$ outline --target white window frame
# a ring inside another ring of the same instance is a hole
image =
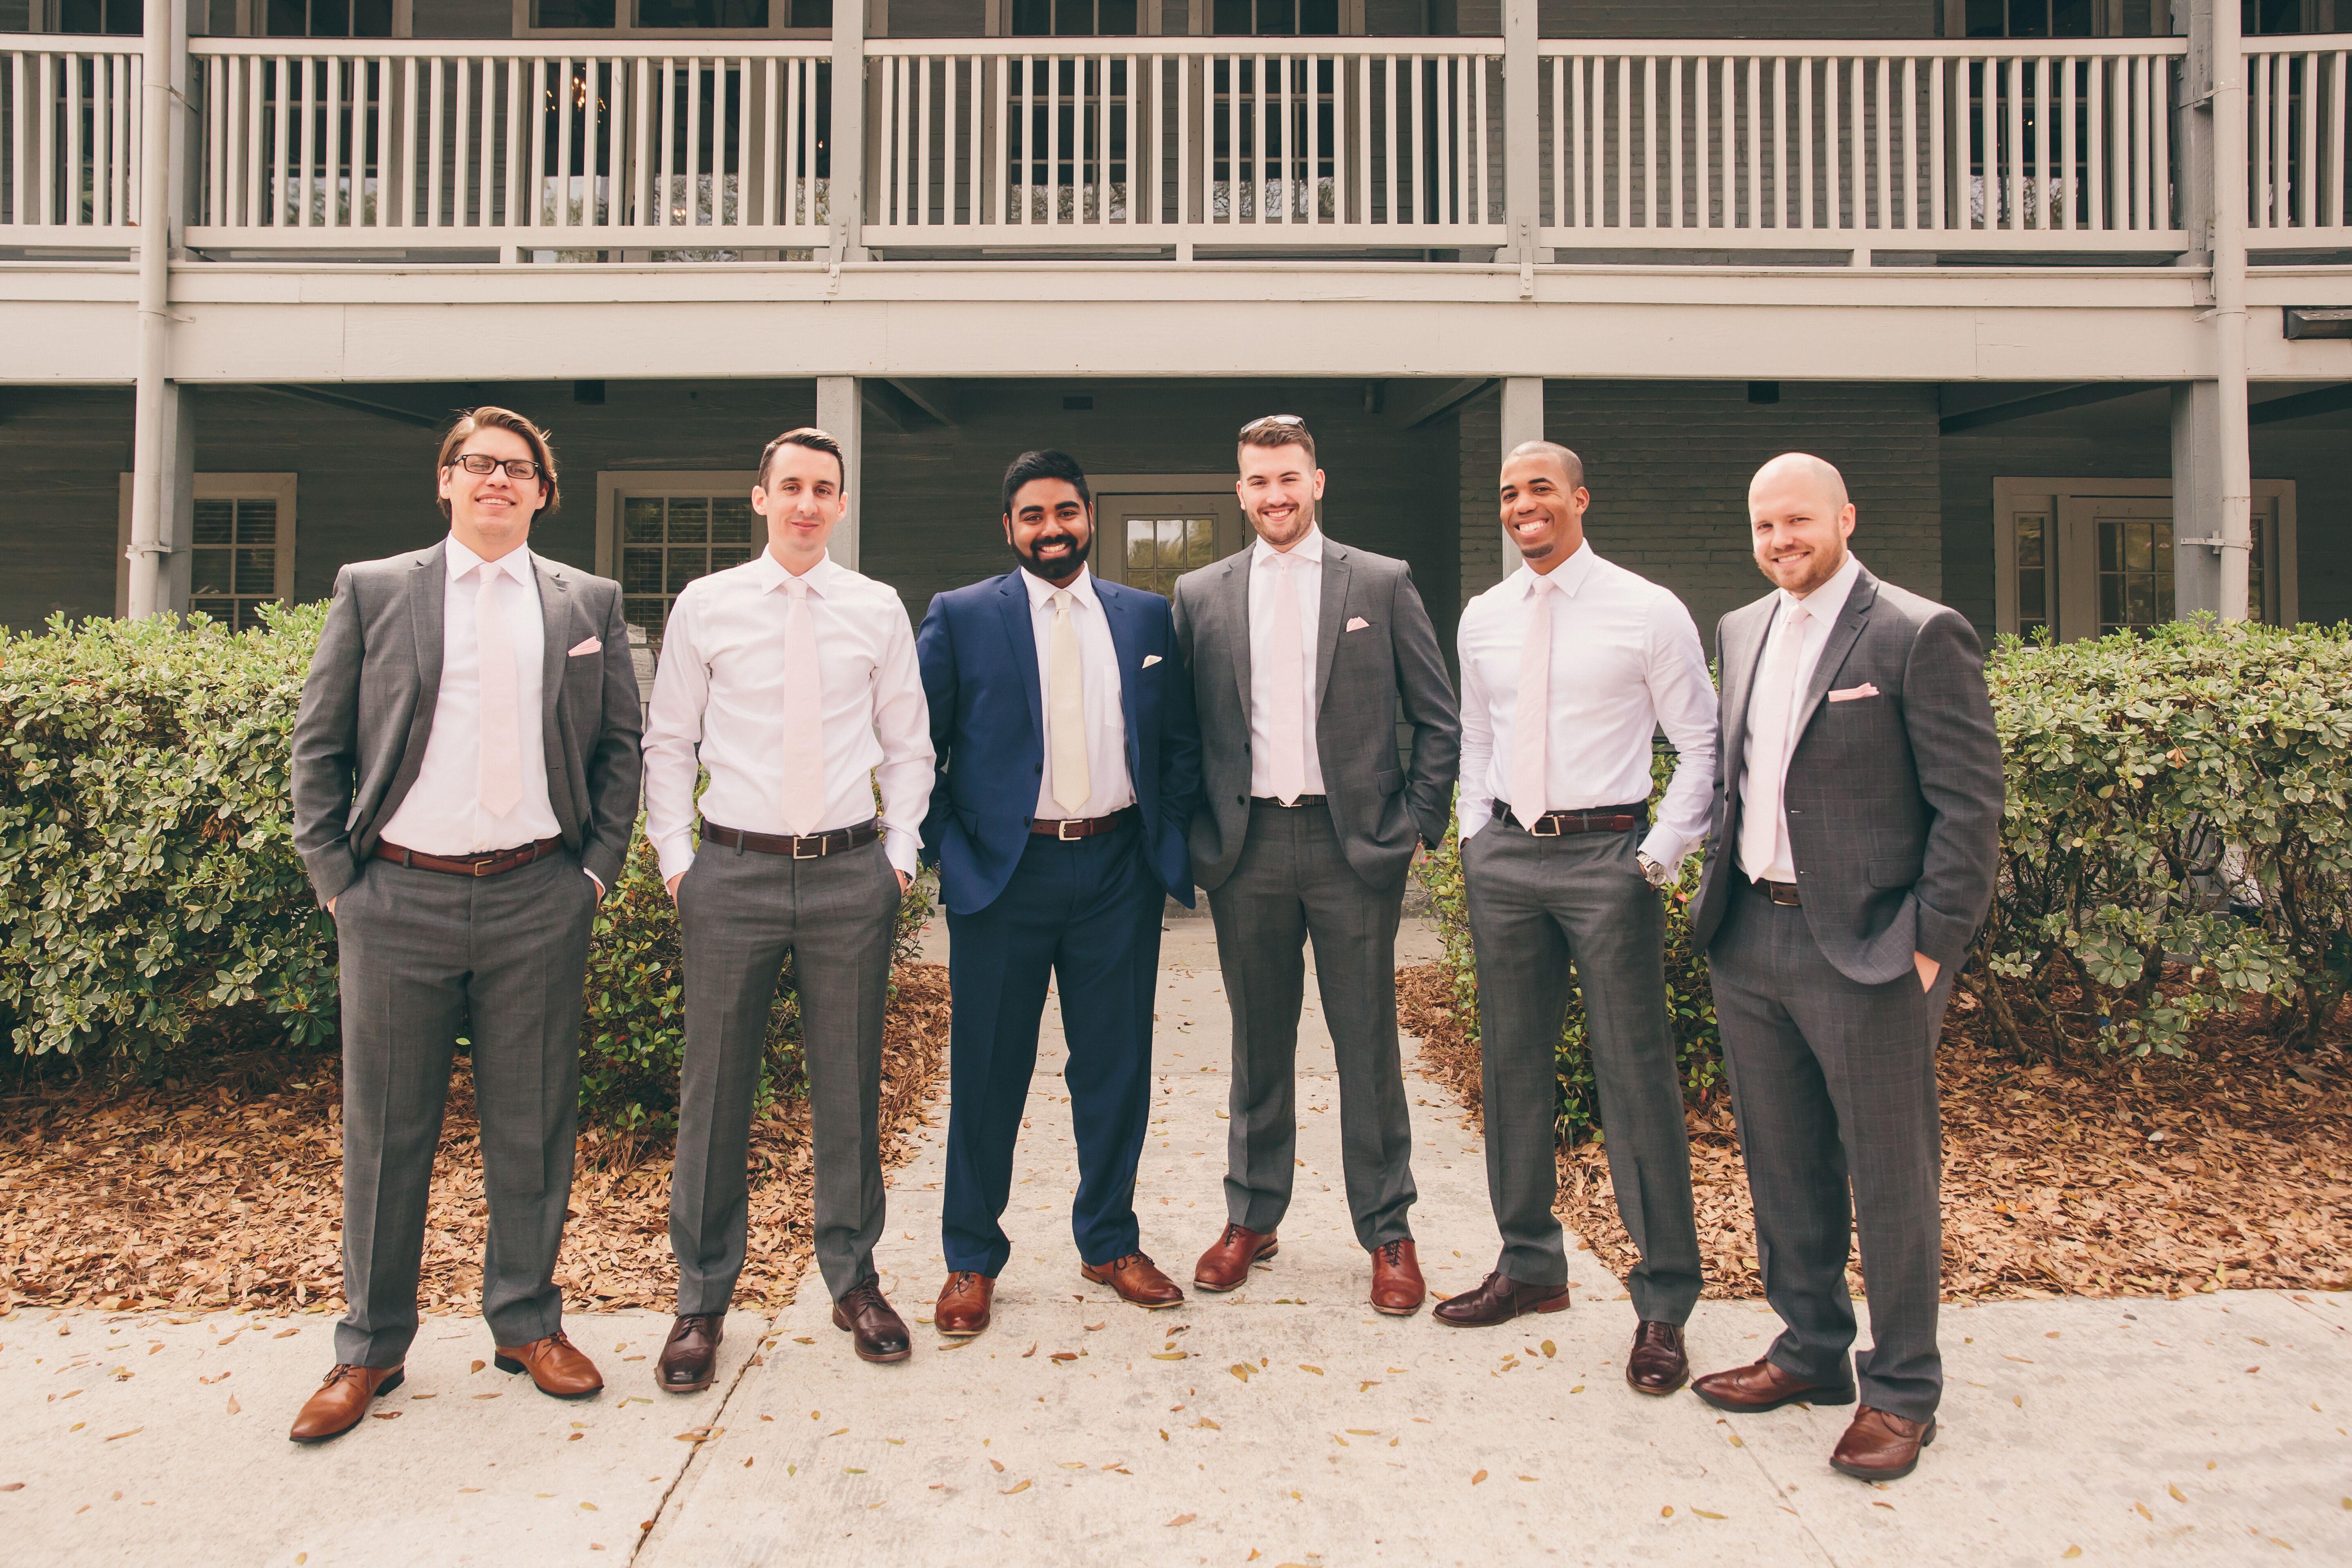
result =
[[[594,542],[595,574],[620,580],[622,505],[627,498],[716,496],[732,493],[748,497],[760,478],[755,470],[600,470],[597,475],[597,509]],[[765,540],[755,538],[754,550],[765,549]]]
[[[1996,631],[2018,632],[2015,519],[2020,512],[2044,512],[2049,518],[2050,621],[2053,637],[2064,639],[2096,634],[2095,585],[2082,580],[2086,570],[2095,572],[2095,561],[2067,560],[2065,519],[2093,500],[2111,498],[2170,500],[2174,491],[2170,479],[2017,478],[1994,479]],[[2288,626],[2299,623],[2295,482],[2258,479],[2252,481],[2253,504],[2276,521],[2265,540],[2265,605],[2258,608],[2255,619]]]
[[[278,603],[291,604],[296,557],[298,476],[293,473],[198,473],[194,476],[194,500],[270,500],[276,503],[278,521],[275,580]],[[129,616],[128,553],[131,540],[133,474],[119,473],[119,494],[115,613],[118,619]],[[193,547],[187,541],[175,542],[175,553],[184,553]],[[174,569],[170,574],[173,581],[186,583],[186,573]]]
[[[1090,558],[1098,574],[1114,583],[1125,584],[1124,541],[1116,542],[1118,550],[1101,539],[1101,521],[1107,502],[1118,498],[1135,496],[1215,496],[1239,522],[1238,537],[1216,558],[1222,560],[1248,547],[1255,537],[1244,513],[1240,512],[1233,479],[1223,474],[1090,474],[1087,486],[1094,503],[1097,538]]]
[[[533,0],[513,0],[511,35],[517,39],[565,39],[606,40],[638,39],[727,41],[768,38],[827,38],[832,36],[830,28],[793,28],[777,18],[790,16],[790,0],[769,0],[772,19],[766,28],[650,28],[622,22],[610,28],[541,28],[531,23]],[[868,0],[869,37],[881,36],[871,29],[877,5],[887,22],[887,0]],[[616,16],[633,13],[635,0],[615,0]],[[835,0],[835,5],[856,4],[858,0]]]

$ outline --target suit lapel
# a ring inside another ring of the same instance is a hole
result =
[[[1321,570],[1321,587],[1318,606],[1315,708],[1319,716],[1330,679],[1340,636],[1350,574],[1348,551],[1327,538]]]
[[[1857,577],[1811,676],[1792,736],[1801,739],[1843,661],[1858,638],[1877,596],[1878,581],[1865,570],[1858,569]]]
[[[1245,724],[1250,707],[1253,677],[1248,593],[1254,552],[1246,549],[1229,560],[1221,582],[1223,589],[1222,615],[1225,617],[1237,698]]]
[[[1731,620],[1722,656],[1724,663],[1720,675],[1726,721],[1724,775],[1736,793],[1743,774],[1748,705],[1756,673],[1779,601],[1776,594],[1752,605]]]
[[[446,601],[447,587],[446,544],[437,544],[415,558],[407,581],[410,602],[410,617],[419,683],[419,700],[411,720],[410,753],[421,759],[431,732],[443,667]]]
[[[532,559],[541,607],[543,639],[541,731],[550,780],[564,777],[557,717],[569,647],[572,645],[571,586],[560,569],[534,554]]]
[[[1000,605],[1016,674],[1020,677],[1032,721],[1033,734],[1038,745],[1041,759],[1044,753],[1045,726],[1031,605],[1022,572],[1017,569],[1000,579]]]
[[[1139,641],[1139,632],[1126,590],[1096,578],[1095,587],[1115,649],[1126,752],[1131,782],[1141,799],[1141,770],[1139,679],[1144,651]]]

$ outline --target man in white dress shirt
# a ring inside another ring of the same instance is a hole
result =
[[[562,1296],[552,1279],[573,1172],[582,993],[596,900],[618,877],[634,825],[640,774],[638,700],[617,584],[535,556],[526,545],[534,516],[557,505],[559,482],[545,434],[521,415],[486,405],[464,416],[443,441],[437,492],[450,534],[430,549],[341,569],[292,738],[295,837],[315,890],[337,924],[343,1031],[343,1247],[347,1312],[335,1329],[337,1363],[293,1425],[294,1441],[320,1442],[361,1423],[373,1398],[396,1386],[418,1322],[415,1299],[429,1186],[456,1038],[469,1037],[488,1215],[483,1302],[499,1366],[562,1398],[586,1397],[602,1387],[595,1367],[562,1332]]]
[[[1664,888],[1706,828],[1716,752],[1717,698],[1694,621],[1673,594],[1598,556],[1582,532],[1590,498],[1578,456],[1549,442],[1515,447],[1500,475],[1501,518],[1525,564],[1466,606],[1459,628],[1464,738],[1459,816],[1468,919],[1476,957],[1489,1190],[1504,1244],[1496,1267],[1478,1289],[1442,1304],[1435,1316],[1460,1326],[1487,1325],[1570,1304],[1561,1226],[1554,1214],[1556,1067],[1573,964],[1581,989],[1607,1152],[1618,1209],[1641,1258],[1628,1282],[1638,1325],[1625,1375],[1637,1393],[1671,1394],[1688,1380],[1682,1331],[1702,1289],[1682,1092],[1663,984]],[[1680,756],[1652,822],[1652,743],[1661,726]]]
[[[746,563],[688,583],[667,621],[646,734],[647,834],[682,918],[687,1041],[671,1197],[671,1238],[680,1274],[677,1318],[656,1371],[661,1388],[680,1394],[708,1388],[747,1244],[749,1133],[776,984],[787,958],[793,960],[812,1126],[815,1257],[842,1328],[863,1360],[893,1363],[911,1353],[908,1329],[882,1295],[872,1255],[886,1216],[877,1122],[884,1020],[897,910],[918,862],[934,759],[909,617],[895,591],[832,560],[825,545],[845,510],[840,447],[826,432],[803,427],[778,437],[763,453],[751,503],[768,520],[768,547]],[[696,846],[698,767],[709,773]]]

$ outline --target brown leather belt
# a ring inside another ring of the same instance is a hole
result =
[[[1751,879],[1752,884],[1758,892],[1769,898],[1770,902],[1786,907],[1800,907],[1801,902],[1798,885],[1794,883],[1770,881],[1761,879]]]
[[[516,847],[458,857],[444,857],[421,853],[380,839],[373,856],[408,868],[452,875],[478,878],[498,875],[533,863],[562,846],[560,836]]]
[[[1252,805],[1265,805],[1283,809],[1291,809],[1327,805],[1328,795],[1320,794],[1306,794],[1288,801],[1268,796],[1251,796]]]
[[[779,836],[760,834],[721,826],[703,819],[700,826],[703,840],[724,847],[800,859],[814,859],[859,847],[876,841],[882,836],[877,818],[849,827],[809,836]]]
[[[1103,816],[1089,818],[1054,819],[1037,818],[1031,820],[1029,830],[1032,836],[1050,837],[1064,841],[1081,839],[1113,831],[1139,817],[1139,806],[1131,805]]]
[[[1541,837],[1591,832],[1625,832],[1640,826],[1646,816],[1646,805],[1617,805],[1581,811],[1555,811],[1546,813],[1532,824],[1520,823],[1507,804],[1497,801],[1493,805],[1494,818],[1524,828],[1531,837]]]

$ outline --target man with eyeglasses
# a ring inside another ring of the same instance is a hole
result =
[[[527,545],[533,519],[557,506],[560,485],[545,433],[522,415],[488,405],[465,414],[445,437],[436,468],[448,538],[428,549],[341,568],[292,737],[295,844],[338,932],[343,1044],[343,1248],[347,1311],[335,1328],[336,1363],[289,1433],[295,1442],[323,1442],[361,1423],[373,1398],[396,1387],[418,1322],[416,1294],[429,1187],[456,1039],[469,1039],[488,1215],[482,1304],[499,1367],[562,1399],[588,1398],[603,1386],[595,1367],[565,1336],[554,1272],[573,1172],[583,984],[597,900],[618,879],[634,826],[640,775],[639,698],[617,584],[536,556]]]
[[[1416,1195],[1396,1024],[1394,946],[1408,872],[1418,847],[1444,838],[1459,747],[1459,714],[1440,645],[1405,563],[1327,539],[1317,518],[1325,486],[1312,434],[1297,416],[1272,416],[1244,426],[1237,437],[1237,493],[1257,537],[1251,549],[1179,578],[1173,596],[1177,638],[1191,673],[1202,736],[1202,795],[1189,828],[1193,879],[1208,891],[1233,1025],[1225,1227],[1195,1264],[1196,1285],[1232,1291],[1278,1248],[1276,1229],[1292,1199],[1296,1139],[1295,1059],[1304,987],[1304,945],[1311,937],[1339,1082],[1345,1182],[1355,1237],[1370,1257],[1370,1304],[1385,1315],[1417,1312],[1426,1296],[1407,1216]],[[1408,755],[1398,756],[1399,722],[1412,731]]]

